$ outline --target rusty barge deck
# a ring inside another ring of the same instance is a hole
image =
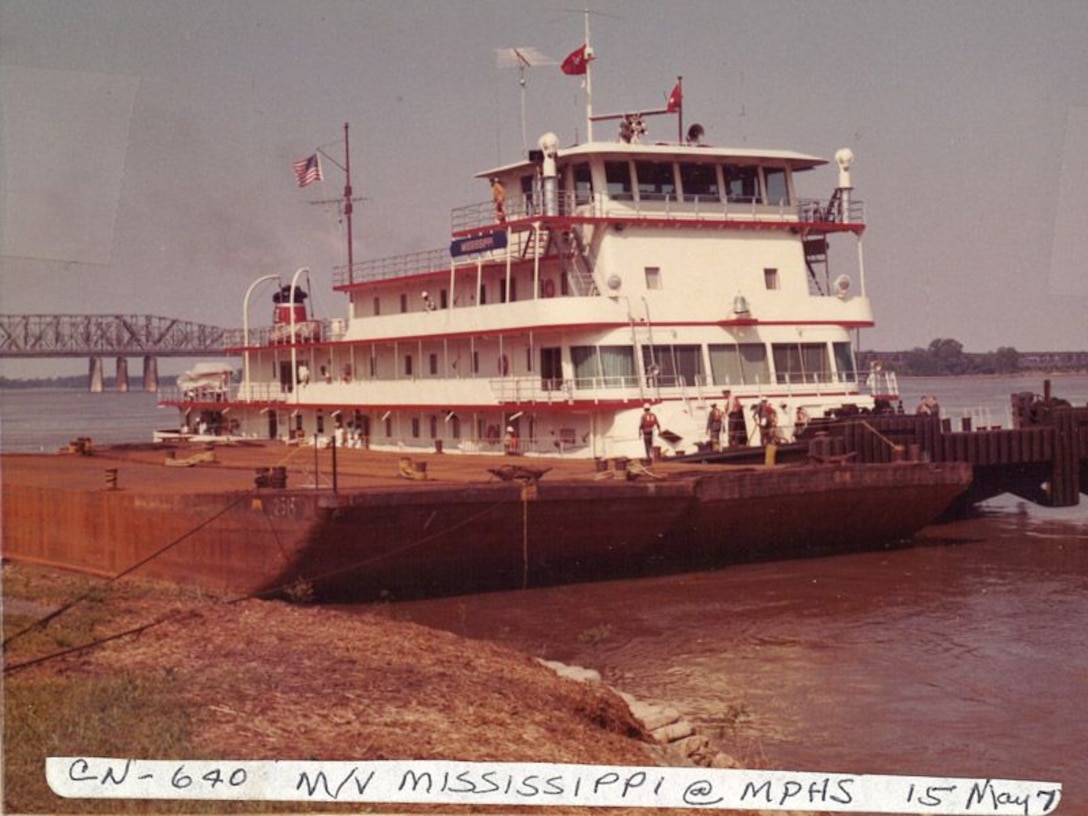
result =
[[[433,454],[407,461],[395,454],[339,450],[333,479],[332,450],[292,449],[273,443],[246,443],[213,451],[123,445],[83,455],[4,455],[4,556],[112,576],[139,566],[139,575],[197,585],[230,594],[313,593],[317,598],[358,599],[448,594],[705,568],[736,562],[871,548],[906,538],[944,511],[971,482],[971,468],[965,465],[904,462],[871,465],[721,466],[662,462],[633,479],[622,469],[581,460],[490,458]],[[285,486],[257,487],[257,471],[279,468]],[[547,470],[538,480],[531,471]]]

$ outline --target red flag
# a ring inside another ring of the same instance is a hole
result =
[[[666,110],[669,113],[674,113],[680,110],[682,106],[682,87],[679,80],[669,95]]]
[[[571,75],[582,75],[586,74],[589,62],[594,59],[593,53],[588,44],[584,44],[567,56],[561,65],[561,69],[564,74]]]
[[[293,167],[299,187],[304,187],[313,182],[318,180],[322,180],[323,176],[318,155],[316,153],[306,159],[294,162]]]

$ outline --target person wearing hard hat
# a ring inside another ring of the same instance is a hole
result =
[[[506,432],[504,438],[504,449],[506,455],[517,455],[518,451],[518,439],[514,426],[510,425],[506,427]]]

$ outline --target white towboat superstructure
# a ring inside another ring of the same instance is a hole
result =
[[[450,246],[409,255],[358,262],[334,271],[334,289],[348,300],[345,317],[320,321],[307,314],[298,274],[276,291],[273,326],[246,332],[243,377],[213,402],[190,396],[163,400],[180,408],[189,426],[199,422],[251,436],[394,450],[598,457],[644,457],[640,421],[648,405],[660,423],[652,443],[662,457],[708,449],[708,420],[715,408],[744,424],[722,432],[722,446],[790,440],[807,420],[834,410],[885,410],[899,397],[892,373],[857,370],[851,332],[874,324],[862,263],[863,206],[852,197],[850,150],[838,151],[838,182],[826,198],[801,198],[797,189],[805,174],[829,163],[824,158],[787,151],[709,146],[701,142],[702,128],[694,124],[683,143],[642,143],[625,127],[619,139],[560,147],[554,134],[545,134],[527,159],[477,174],[493,187],[489,199],[453,210]],[[846,275],[829,265],[828,247],[837,236],[857,244]]]

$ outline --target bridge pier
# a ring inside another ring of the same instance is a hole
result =
[[[118,357],[116,360],[116,373],[115,386],[117,391],[121,393],[127,393],[129,389],[128,374],[128,360],[124,357]]]
[[[149,392],[157,392],[158,388],[157,358],[149,355],[143,357],[143,390]]]
[[[91,357],[89,360],[89,373],[88,388],[91,393],[101,393],[104,387],[103,366],[102,357]]]

